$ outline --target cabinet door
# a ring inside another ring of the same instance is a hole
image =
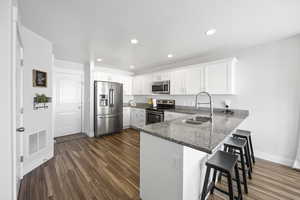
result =
[[[213,94],[231,94],[233,93],[232,82],[232,65],[228,62],[222,62],[218,63],[210,64],[206,66],[205,67],[205,90],[210,93]]]
[[[204,90],[203,77],[203,68],[199,66],[198,68],[192,68],[187,70],[186,73],[186,85],[185,83],[186,90],[186,94],[189,95],[195,95]]]
[[[133,79],[133,91],[132,91],[134,95],[142,95],[143,91],[143,81],[141,76],[134,76]]]
[[[140,82],[142,83],[140,83],[142,87],[142,94],[144,95],[148,95],[152,94],[152,75],[150,74],[145,74],[147,75],[142,75],[140,79]]]
[[[186,94],[186,70],[175,70],[177,71],[173,71],[171,75],[171,94],[174,95],[182,95]]]
[[[132,95],[132,77],[130,76],[123,76],[122,80],[123,86],[123,95]]]
[[[135,110],[136,114],[135,117],[136,115],[136,127],[140,127],[139,128],[145,125],[145,110],[143,109],[137,109]]]
[[[153,82],[162,81],[170,80],[170,72],[168,71],[165,71],[161,72],[152,74],[152,80]]]
[[[130,117],[131,119],[130,112],[130,107],[124,107],[123,110],[123,128],[128,128],[130,125]]]
[[[136,116],[136,109],[132,108],[134,109],[131,109],[130,116],[130,125],[137,127],[136,126],[137,122],[136,121],[137,117]]]

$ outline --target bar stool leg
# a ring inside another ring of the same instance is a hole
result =
[[[239,173],[238,164],[236,164],[235,169],[235,175],[237,184],[238,194],[238,199],[241,200],[243,199],[242,195],[241,184]]]
[[[207,166],[206,172],[205,179],[202,192],[201,199],[201,200],[205,200],[205,199],[207,192],[209,178],[211,169],[211,167]]]
[[[214,170],[212,182],[213,186],[211,189],[210,194],[213,194],[214,192],[216,179],[217,171],[215,168]]]
[[[252,162],[250,156],[250,154],[248,153],[250,153],[247,147],[247,144],[244,149],[246,158],[247,165],[248,167],[248,173],[249,179],[252,179]]]
[[[220,183],[222,179],[222,175],[223,175],[221,171],[220,170],[218,177],[218,182]],[[227,152],[228,148],[229,147],[224,145],[223,150],[225,152]]]
[[[251,149],[251,154],[254,165],[255,163],[255,158],[253,149],[252,140],[251,136],[249,136],[250,147]]]
[[[231,172],[229,172],[227,177],[228,183],[229,194],[230,200],[234,200],[233,187],[232,181],[232,177]]]
[[[243,182],[244,188],[246,195],[248,192],[247,181],[246,172],[245,165],[243,149],[238,149],[240,150],[241,163],[243,178]]]

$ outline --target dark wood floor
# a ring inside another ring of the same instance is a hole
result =
[[[25,176],[22,182],[20,190],[19,200],[130,200],[135,200],[139,199],[139,133],[131,129],[127,129],[120,134],[106,136],[100,139],[73,136],[70,140],[66,138],[55,144],[55,157]],[[247,200],[271,200],[300,199],[300,173],[287,167],[261,160],[258,160],[255,166],[253,179],[249,184],[249,195],[243,197]],[[218,194],[210,196],[210,199],[219,200],[224,199]],[[227,183],[223,182],[221,187],[225,187]]]

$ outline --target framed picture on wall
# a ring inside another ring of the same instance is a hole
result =
[[[45,72],[38,70],[33,70],[33,87],[47,87],[47,72]]]

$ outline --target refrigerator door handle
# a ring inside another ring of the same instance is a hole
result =
[[[112,89],[109,89],[109,107],[113,106],[112,105]]]
[[[112,108],[114,105],[114,89],[110,89],[112,90]]]

